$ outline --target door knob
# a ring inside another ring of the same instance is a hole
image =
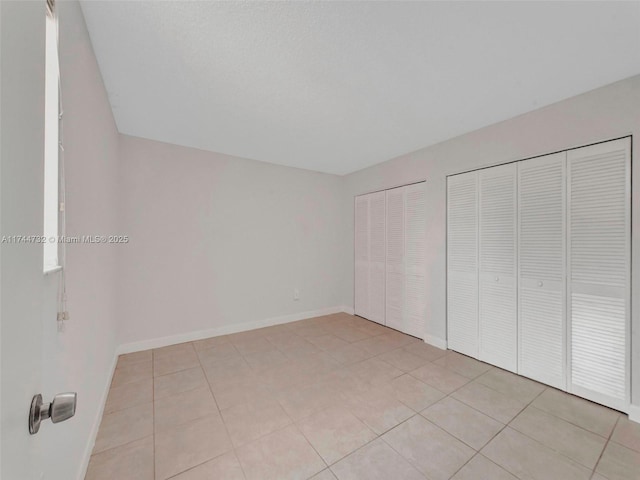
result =
[[[539,287],[542,287],[543,286],[543,282],[541,281],[539,281],[538,284]]]
[[[495,279],[496,282],[499,282],[499,276],[496,276]]]
[[[38,394],[33,397],[29,414],[29,431],[32,435],[38,433],[40,427],[41,421],[50,418],[53,423],[58,423],[67,420],[75,415],[77,399],[77,393],[73,392],[57,394],[51,403],[43,403],[42,395]]]

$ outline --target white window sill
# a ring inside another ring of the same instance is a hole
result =
[[[58,266],[49,267],[44,269],[44,275],[47,275],[52,274],[58,272],[62,270],[62,266]]]

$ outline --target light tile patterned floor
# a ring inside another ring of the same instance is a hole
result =
[[[86,480],[136,480],[289,479],[342,480],[360,479],[499,480],[640,479],[640,426],[619,413],[452,352],[441,351],[414,338],[354,316],[339,314],[120,356]]]

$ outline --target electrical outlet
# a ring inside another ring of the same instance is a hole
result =
[[[296,287],[293,291],[293,300],[296,301],[300,299],[300,290],[297,288]]]

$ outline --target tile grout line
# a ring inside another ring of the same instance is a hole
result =
[[[583,464],[552,447],[547,445],[525,433],[510,426],[513,421],[526,409],[530,407],[537,409],[532,403],[546,391],[551,387],[547,387],[539,394],[525,407],[504,426],[509,427],[518,433],[526,437],[563,458],[580,467],[587,470],[591,470],[592,473],[590,477],[591,478],[595,472],[597,465],[609,442],[608,438],[594,467],[591,469]],[[585,432],[594,434],[601,438],[605,438],[584,428],[567,421],[557,416],[539,409],[542,412],[548,414],[553,417],[566,422],[573,426],[585,431]],[[614,427],[609,435],[609,439],[615,429],[615,424]],[[616,426],[620,418],[620,416],[616,420]]]
[[[205,374],[204,376],[208,387],[214,399],[214,403],[216,403],[216,407],[225,428],[227,435],[232,446],[232,450],[227,451],[206,460],[198,464],[192,466],[186,469],[171,476],[167,480],[177,477],[177,476],[201,466],[209,462],[219,458],[225,454],[233,452],[236,457],[235,451],[235,447],[233,447],[229,433],[216,401],[215,402],[215,397],[207,378]],[[184,369],[174,373],[178,373],[189,369]],[[210,415],[206,415],[198,418],[205,418]],[[183,425],[185,423],[174,426],[177,427]],[[238,459],[238,462],[242,470],[242,466]],[[200,368],[204,370],[200,362]],[[191,389],[189,391],[198,390],[196,389]],[[183,342],[186,343],[193,343],[191,342]],[[246,476],[243,470],[243,475]],[[200,359],[198,355],[199,363]],[[191,367],[194,368],[199,368],[197,367]],[[158,480],[163,480],[161,479],[155,479]],[[197,356],[197,350],[196,353]],[[154,454],[155,457],[155,451]]]
[[[418,415],[418,413],[413,413],[415,414],[405,420],[394,426],[386,430],[380,434],[372,430],[376,437],[372,439],[356,449],[350,452],[334,462],[329,465],[329,470],[333,466],[364,448],[377,440],[381,440],[384,444],[388,446],[403,459],[413,467],[418,470],[420,474],[424,476],[417,468],[402,455],[398,452],[387,442],[381,437],[391,431]],[[365,424],[365,426],[371,430],[369,426]]]
[[[592,477],[595,472],[595,469],[607,446],[618,422],[620,418],[620,414],[616,419],[614,426],[606,440],[606,441],[593,468],[591,468],[572,458],[560,451],[546,444],[515,428],[510,427],[515,431],[533,441],[552,451],[558,455],[583,468],[592,471]],[[542,412],[567,423],[588,433],[595,435],[602,439],[606,438],[588,430],[578,425],[572,423],[548,412],[539,409],[534,405],[529,404],[526,408],[532,407]],[[522,413],[523,409],[509,422],[508,426]],[[536,398],[543,394],[543,390]],[[554,388],[549,386],[545,391],[549,388]]]
[[[220,417],[232,447],[232,450],[227,451],[201,462],[173,475],[165,480],[170,480],[188,471],[192,470],[218,458],[228,453],[234,452],[235,456],[235,447],[233,447],[229,433],[216,401],[215,396],[208,381],[208,379],[204,373],[204,369],[197,351],[194,345],[192,345],[197,356],[200,367],[192,367],[163,375],[164,376],[182,372],[192,369],[199,368],[203,371],[203,375],[207,384],[207,386],[213,397]],[[189,422],[203,418],[207,418],[211,415],[206,415],[181,424],[175,425],[167,430],[184,425]],[[197,390],[197,388],[195,389],[187,390],[187,392]],[[183,342],[183,344],[188,343],[193,344],[193,342]],[[155,463],[155,449],[154,451],[154,465]],[[242,471],[242,466],[238,460],[239,463]],[[246,477],[243,470],[243,475]],[[164,480],[162,479],[155,479],[158,480]],[[179,392],[183,394],[183,391]]]
[[[238,464],[240,467],[240,469],[245,480],[247,479],[247,477],[246,472],[245,472],[239,457],[238,457],[236,449],[234,447],[231,452],[236,460]],[[224,424],[224,419],[223,422]]]
[[[113,450],[127,446],[145,439],[151,436],[153,442],[153,431],[152,434],[131,440],[121,444],[115,445],[106,449],[96,452],[95,449],[95,444],[90,455],[90,459],[94,456],[109,452]],[[109,412],[104,412],[100,420],[100,427],[101,429],[104,418],[112,414],[119,413],[125,410],[142,406],[150,402],[145,402]],[[107,402],[112,389],[127,385],[134,383],[148,381],[145,379],[131,381],[115,387],[112,386],[113,378],[110,384],[109,391],[107,395]],[[134,364],[144,363],[147,361],[139,361]],[[114,370],[114,375],[118,368],[116,362],[116,367]],[[153,407],[153,397],[152,399],[152,409]],[[153,369],[153,362],[152,367]],[[152,384],[153,386],[153,379]]]
[[[531,407],[545,414],[579,429],[585,432],[596,436],[604,440],[608,440],[611,434],[610,432],[607,436],[605,436],[590,430],[578,424],[566,419],[559,416],[550,411],[544,410],[535,405],[531,405]],[[610,410],[618,414],[616,417],[616,421],[614,424],[614,429],[616,424],[617,425],[619,418],[623,416],[623,414],[610,408]],[[595,404],[595,402],[587,401],[590,402],[609,410],[609,408],[599,404]],[[553,387],[548,387],[547,390],[555,388]],[[567,392],[560,392],[572,395]]]
[[[309,477],[307,478],[309,479],[318,474],[329,467],[329,466],[325,459],[320,454],[315,447],[306,436],[300,427],[294,422],[292,425],[293,425],[296,430],[300,433],[309,446],[313,449],[316,454],[324,464],[325,468],[324,468],[318,472],[316,472]]]
[[[474,458],[479,454],[481,454],[481,450],[483,449],[492,441],[503,431],[508,427],[510,423],[535,401],[540,395],[546,391],[546,387],[538,394],[528,403],[508,422],[503,424],[502,428],[497,432],[488,440],[484,444],[481,448],[477,450],[456,437],[447,431],[443,429],[446,432],[453,437],[457,439],[477,452],[469,458],[459,469],[455,471],[451,477],[453,477],[461,470]],[[462,403],[472,409],[498,422],[499,423],[503,423],[481,411],[476,409],[470,405],[467,404],[463,401],[457,399],[451,395],[457,391],[491,370],[491,368],[485,372],[479,375],[475,378],[466,383],[466,384],[455,390],[445,397],[443,398],[451,398]],[[504,470],[508,472],[505,468],[500,465],[492,462]],[[497,392],[503,395],[508,396],[501,392]],[[424,411],[431,407],[428,407],[423,410]],[[442,399],[437,402],[436,403],[442,401]],[[436,426],[439,426],[433,422]]]
[[[143,437],[132,440],[122,444],[117,445],[101,451],[93,453],[93,450],[91,456],[91,457],[105,453],[110,452],[113,450],[131,445],[135,443],[154,436],[152,435],[154,434],[150,434]]]
[[[505,428],[507,428],[511,422],[536,400],[539,396],[543,394],[546,389],[546,387],[527,404],[508,422],[504,424],[502,428],[497,432],[488,440],[477,451],[474,447],[474,450],[477,452],[468,459],[462,466],[451,475],[451,478],[455,477],[458,473],[461,470],[478,455],[482,455],[484,457],[481,452],[487,445],[492,442],[494,438],[495,438],[503,432]],[[513,473],[508,470],[501,465],[500,465],[496,463],[492,460],[490,459],[486,459],[488,460],[502,469],[506,472],[507,472],[513,475]],[[486,413],[480,412],[484,415],[488,416]],[[457,400],[457,398],[451,397],[455,400]],[[470,408],[474,408],[470,406],[472,405],[468,405]],[[466,403],[462,402],[466,405],[467,405]],[[475,410],[478,411],[479,413],[479,410]],[[488,417],[491,418],[493,417]],[[501,423],[503,422],[498,422]],[[472,448],[471,446],[469,445]]]
[[[542,409],[536,406],[532,406],[535,408],[544,413],[557,419],[565,422],[571,425],[587,432],[595,435],[603,439],[608,440],[610,433],[606,436],[600,434],[596,432],[590,430],[572,421],[559,416],[553,412]],[[597,403],[558,389],[554,387],[549,386],[546,390],[556,391],[569,396],[573,399],[583,400],[589,403],[613,412],[617,414],[616,421],[614,427],[617,425],[618,420],[620,417],[626,415],[622,412],[618,411]]]
[[[417,416],[419,416],[428,422],[432,424],[437,428],[444,431],[442,428],[425,418],[420,415],[420,413],[416,413],[409,418],[389,429],[379,436],[378,438],[405,461],[411,466],[421,475],[427,480],[428,480],[428,476],[422,472],[420,468],[407,458],[385,439],[382,436],[406,423]],[[457,440],[457,438],[446,432],[449,436],[450,435]]]
[[[214,400],[218,414],[223,424],[228,439],[231,446],[231,450],[238,461],[238,465],[239,464],[244,477],[247,478],[246,474],[242,465],[236,453],[236,448],[232,441],[230,433],[220,409],[219,405],[212,387],[208,377],[207,376],[198,351],[195,349],[195,345],[191,341],[193,347],[196,354],[197,359],[210,392]],[[209,459],[202,463],[198,465],[191,467],[194,468],[215,459],[229,452],[224,452],[224,453]],[[231,344],[237,352],[237,348],[231,343]]]
[[[612,429],[598,458],[593,468],[592,473],[590,478],[592,478],[596,474],[596,470],[603,456],[605,451],[609,444],[612,440],[611,440],[617,426],[620,420],[621,416],[619,415],[617,418],[615,423]]]

